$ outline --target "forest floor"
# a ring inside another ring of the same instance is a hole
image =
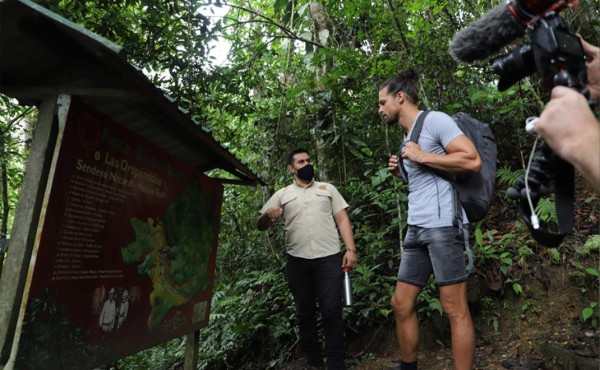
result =
[[[600,269],[598,252],[578,253],[578,249],[586,240],[587,236],[599,233],[598,197],[578,180],[578,184],[575,217],[578,234],[566,238],[560,250],[562,261],[556,264],[549,258],[537,259],[533,265],[521,266],[520,281],[523,291],[520,295],[503,291],[508,285],[503,280],[500,289],[489,282],[485,273],[472,274],[469,282],[470,306],[477,334],[474,368],[480,370],[536,370],[541,369],[600,370],[600,319],[597,306],[594,315],[597,321],[596,326],[582,320],[582,309],[599,303],[598,278],[587,276],[587,282],[581,272],[587,268]],[[349,370],[386,370],[400,367],[393,320],[375,327],[347,332],[346,364]],[[428,319],[421,319],[421,337],[418,356],[419,368],[427,370],[453,370],[448,325],[442,333],[438,328],[445,326]],[[491,221],[496,225],[512,225],[516,215],[497,207]],[[297,353],[290,361],[277,370],[300,370],[305,368],[301,356]],[[546,249],[540,248],[537,253],[548,253]]]
[[[556,267],[548,271],[554,279],[546,291],[529,297],[497,311],[498,327],[497,332],[491,327],[492,319],[481,312],[473,314],[477,335],[477,341],[475,355],[475,369],[488,370],[534,370],[543,369],[596,370],[600,369],[599,355],[600,351],[600,330],[589,325],[582,325],[580,315],[585,303],[578,288],[574,287],[563,269]],[[397,368],[399,364],[397,345],[393,323],[388,323],[375,330],[349,337],[346,362],[348,370],[384,370]],[[429,370],[452,370],[452,355],[448,336],[442,341],[432,339],[438,335],[424,321],[418,357],[419,368]],[[296,357],[279,370],[300,370],[305,368],[302,358]]]

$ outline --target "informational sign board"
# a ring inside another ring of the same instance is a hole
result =
[[[223,186],[139,136],[73,99],[70,103],[63,133],[59,133],[58,149],[49,182],[32,259],[25,312],[19,325],[20,333],[15,369],[89,369],[106,364],[149,347],[207,326],[214,281],[215,262],[223,191]]]

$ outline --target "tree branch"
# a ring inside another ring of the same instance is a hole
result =
[[[253,10],[236,5],[226,4],[228,6],[232,8],[238,9],[252,14],[260,18],[264,19],[264,23],[270,24],[278,28],[284,32],[288,37],[288,38],[296,40],[305,42],[317,47],[326,48],[325,46],[317,42],[310,40],[304,38],[297,35],[286,27],[267,17]],[[260,22],[258,21],[251,21],[254,22]]]
[[[409,56],[412,56],[410,49],[408,45],[408,42],[405,37],[404,34],[403,30],[400,23],[399,24],[397,17],[396,18],[395,14],[397,11],[392,1],[393,0],[388,0],[388,4],[390,8],[394,14],[393,18],[397,29],[399,31],[402,43],[406,51]]]
[[[5,130],[0,130],[0,135],[4,136],[6,133],[10,131],[13,125],[15,124],[33,109],[33,107],[29,107],[14,118],[7,122],[7,126],[6,126]]]

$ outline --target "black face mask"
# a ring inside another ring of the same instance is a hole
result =
[[[297,171],[297,177],[305,181],[310,181],[313,179],[314,175],[314,168],[311,164],[307,164],[307,165]]]

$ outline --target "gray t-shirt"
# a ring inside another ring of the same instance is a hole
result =
[[[408,212],[408,224],[428,228],[452,226],[454,214],[453,207],[453,198],[450,184],[442,178],[436,175],[431,169],[404,158],[404,165],[406,169],[409,181]],[[442,154],[446,153],[445,147],[456,138],[463,134],[451,117],[443,112],[431,111],[425,119],[418,143],[422,151]],[[404,138],[403,143],[409,140],[412,129]],[[468,219],[463,209],[463,221]]]

